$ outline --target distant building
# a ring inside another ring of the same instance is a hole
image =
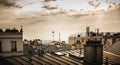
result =
[[[83,48],[84,44],[86,44],[86,41],[89,39],[86,37],[80,37],[79,35],[76,37],[69,37],[69,39],[68,44],[71,45],[75,46],[77,49],[79,45],[80,47],[78,48]],[[78,42],[79,40],[80,44],[76,42]]]
[[[10,29],[6,29],[4,32],[1,28],[0,31],[0,53],[9,52],[22,52],[23,50],[23,33],[22,26],[20,30],[17,30],[16,28]]]
[[[29,45],[36,45],[34,46],[41,45],[42,44],[42,40],[38,39],[30,40],[24,39],[23,43]]]
[[[78,45],[76,45],[76,42],[79,40],[81,44],[80,47],[80,48],[84,48],[84,43],[85,45],[87,40],[88,42],[88,39],[102,39],[102,43],[104,46],[104,48],[107,48],[118,41],[120,41],[120,32],[99,32],[99,29],[95,29],[95,32],[90,31],[90,28],[88,27],[86,27],[86,33],[85,34],[87,35],[83,36],[80,36],[82,35],[78,34],[74,36],[70,36],[68,42],[69,45],[71,45],[75,46],[75,44],[78,48]],[[81,47],[81,45],[82,45],[82,46]]]

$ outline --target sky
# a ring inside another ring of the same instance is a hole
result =
[[[4,31],[7,28],[11,28],[11,29],[15,27],[18,29],[20,29],[21,24],[23,26],[24,34],[23,36],[25,40],[26,39],[30,40],[31,39],[38,39],[38,38],[42,40],[51,40],[53,39],[52,32],[53,30],[55,35],[55,40],[59,40],[59,32],[61,35],[61,40],[63,40],[68,41],[68,37],[72,34],[83,33],[85,32],[86,27],[90,27],[92,31],[95,31],[96,28],[99,28],[101,32],[120,32],[120,0],[0,0],[0,29],[1,27]]]

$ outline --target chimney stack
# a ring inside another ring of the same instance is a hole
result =
[[[88,38],[90,35],[89,31],[90,33],[90,27],[86,27],[86,34]]]
[[[97,35],[99,35],[99,28],[97,28]]]

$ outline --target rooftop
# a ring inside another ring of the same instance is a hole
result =
[[[0,29],[0,35],[8,35],[13,34],[11,35],[18,34],[22,34],[23,31],[22,28],[19,30],[15,28],[11,29],[10,28],[6,28],[5,31],[2,29]]]

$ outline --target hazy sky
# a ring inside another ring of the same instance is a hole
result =
[[[0,0],[0,28],[4,29],[5,31],[5,28],[11,28],[11,29],[15,27],[19,29],[22,24],[24,31],[24,39],[32,39],[39,38],[43,40],[52,40],[52,31],[55,31],[55,39],[58,40],[59,32],[61,33],[61,39],[67,41],[70,34],[85,32],[85,28],[88,26],[90,26],[92,31],[94,31],[95,28],[100,28],[100,31],[120,32],[120,0]]]

